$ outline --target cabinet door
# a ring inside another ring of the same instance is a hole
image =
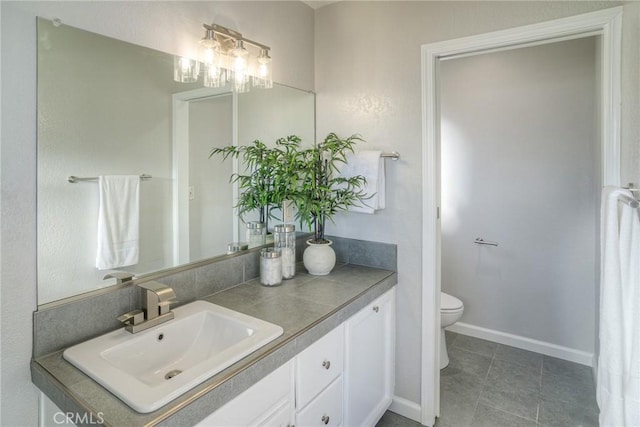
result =
[[[346,322],[345,397],[345,426],[374,426],[384,413],[391,403],[394,388],[395,358],[395,287],[363,309]]]
[[[260,425],[276,426],[287,425],[282,418],[287,416],[292,420],[293,404],[293,361],[289,361],[229,402],[214,412],[196,426],[199,427],[255,426]]]
[[[257,423],[258,427],[293,427],[294,412],[293,403],[291,399],[287,399],[283,404],[283,406],[278,409],[272,414],[264,420]]]

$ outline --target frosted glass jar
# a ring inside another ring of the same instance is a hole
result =
[[[250,248],[266,244],[266,228],[264,222],[255,221],[251,221],[246,224],[246,240]]]
[[[274,248],[281,253],[282,263],[282,274],[284,279],[289,279],[295,277],[296,261],[296,250],[295,225],[291,224],[279,224],[274,226]]]
[[[265,286],[276,286],[282,284],[282,261],[280,252],[272,248],[266,248],[261,250],[260,255],[260,283]]]

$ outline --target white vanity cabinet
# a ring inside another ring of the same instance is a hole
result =
[[[391,403],[395,384],[395,287],[371,303],[348,320],[345,325],[345,403],[344,426],[374,426],[384,413]]]
[[[373,427],[388,408],[393,396],[395,364],[395,288],[392,288],[353,316],[311,345],[291,360],[206,418],[198,426],[216,427],[240,426],[307,427],[341,426],[350,427]]]
[[[293,370],[293,359],[283,365],[200,422],[196,426],[203,427],[257,426],[280,427],[294,426]]]

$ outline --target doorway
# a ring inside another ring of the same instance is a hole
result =
[[[462,300],[465,307],[462,319],[450,328],[457,332],[591,366],[594,347],[596,316],[597,215],[600,190],[599,136],[597,122],[597,65],[598,36],[592,36],[553,43],[444,60],[440,64],[440,91],[441,229],[442,271],[441,290]]]
[[[464,302],[463,318],[447,329],[447,348],[451,363],[440,371],[441,393],[439,425],[476,425],[499,418],[506,424],[597,424],[594,384],[591,371],[595,345],[597,266],[597,217],[600,188],[599,136],[597,122],[597,59],[598,35],[534,46],[444,60],[440,64],[441,253],[442,291]],[[565,390],[580,390],[581,400]],[[570,379],[560,372],[572,372]]]
[[[448,57],[474,54],[542,44],[597,35],[602,36],[601,53],[601,85],[598,91],[601,106],[597,121],[601,131],[601,141],[602,185],[619,185],[619,102],[621,8],[612,8],[597,12],[519,28],[423,46],[423,69],[424,73],[423,88],[424,113],[423,130],[423,255],[422,346],[422,382],[421,423],[432,426],[439,411],[439,388],[440,382],[439,357],[441,267],[441,225],[440,218],[441,196],[440,138],[441,134],[439,86],[440,80],[440,61]]]

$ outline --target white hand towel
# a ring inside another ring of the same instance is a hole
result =
[[[384,160],[381,156],[382,152],[375,150],[366,150],[348,154],[347,157],[347,163],[340,166],[340,175],[347,178],[359,175],[365,176],[366,184],[363,189],[366,194],[371,197],[363,202],[363,206],[353,206],[349,208],[349,212],[354,212],[372,214],[377,210],[384,209],[386,205]]]
[[[628,199],[632,197],[629,191],[614,187],[604,187],[602,197],[601,234],[601,258],[600,323],[600,350],[598,366],[597,399],[600,410],[599,422],[601,427],[622,426],[640,426],[640,220],[637,209],[631,208],[628,204],[619,202],[619,198]]]
[[[103,270],[137,264],[139,248],[139,191],[140,177],[136,175],[99,176],[99,195],[100,203],[98,221],[96,268]]]

